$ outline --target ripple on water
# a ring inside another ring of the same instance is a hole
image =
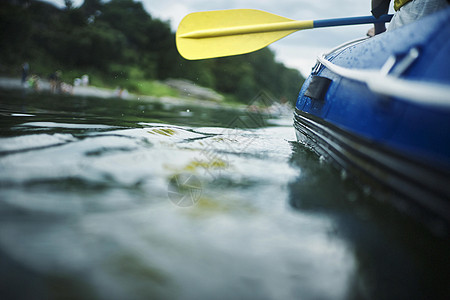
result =
[[[9,130],[10,135],[0,138],[0,251],[22,278],[28,278],[32,274],[43,281],[44,290],[52,292],[54,286],[66,281],[66,289],[82,298],[118,299],[173,298],[196,299],[341,299],[368,296],[383,279],[373,282],[371,278],[385,278],[389,272],[378,272],[375,266],[401,262],[402,255],[374,255],[368,247],[361,246],[343,235],[354,233],[367,238],[368,232],[377,238],[371,244],[384,254],[392,253],[382,249],[402,248],[391,241],[387,242],[375,224],[376,218],[363,206],[359,193],[329,179],[334,178],[328,166],[296,143],[291,119],[271,120],[269,127],[236,129],[226,127],[232,117],[214,128],[209,122],[196,127],[170,123],[170,119],[180,116],[178,107],[165,123],[135,121],[126,126],[104,125],[100,122],[87,119],[85,124],[59,122],[37,115],[34,122],[14,123]],[[171,201],[168,194],[173,177],[184,173],[196,175],[200,192],[192,206],[182,207]],[[180,117],[195,119],[199,115],[193,109]],[[349,217],[352,211],[365,212],[365,218]],[[350,218],[352,226],[344,227],[342,219]],[[388,215],[383,212],[380,224],[384,224]],[[344,176],[337,172],[338,180],[350,180]],[[207,114],[224,117],[221,111]],[[369,263],[367,257],[381,258]],[[407,261],[399,267],[413,265]],[[294,210],[290,205],[294,202],[298,209]],[[415,282],[405,275],[408,283]]]

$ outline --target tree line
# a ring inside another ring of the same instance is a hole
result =
[[[10,72],[25,61],[43,72],[51,72],[58,69],[83,71],[95,74],[107,82],[126,82],[131,85],[134,79],[148,79],[163,80],[167,78],[184,78],[231,96],[244,103],[263,90],[280,99],[285,98],[294,102],[303,79],[297,70],[291,69],[276,61],[274,54],[270,49],[266,48],[254,53],[231,57],[197,61],[189,61],[182,58],[176,50],[175,35],[171,30],[170,24],[153,17],[144,9],[142,3],[131,0],[112,0],[105,2],[98,0],[87,0],[79,7],[74,7],[71,0],[65,0],[65,8],[58,8],[49,3],[35,0],[9,0],[0,2],[0,72]]]

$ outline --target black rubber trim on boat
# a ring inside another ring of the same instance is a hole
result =
[[[312,76],[311,80],[307,89],[304,95],[313,99],[317,100],[324,101],[326,95],[329,87],[332,81],[332,80],[328,78],[315,75],[316,76]]]
[[[296,130],[307,138],[307,143],[319,154],[331,158],[334,163],[356,176],[362,175],[366,180],[382,186],[402,200],[400,206],[413,202],[416,210],[426,209],[432,216],[427,221],[439,223],[435,217],[445,224],[447,232],[450,228],[450,186],[447,181],[450,176],[448,171],[437,169],[417,161],[406,158],[390,149],[348,132],[315,116],[296,109],[294,123]]]

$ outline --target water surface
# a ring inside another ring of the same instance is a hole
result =
[[[405,299],[444,298],[449,295],[449,243],[435,236],[419,224],[373,196],[368,188],[361,188],[296,141],[291,116],[256,112],[252,109],[205,108],[194,102],[176,106],[163,103],[39,95],[22,95],[12,92],[0,91],[0,294],[8,298],[143,299]]]

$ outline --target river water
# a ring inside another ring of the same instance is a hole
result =
[[[449,244],[371,194],[370,188],[357,186],[306,147],[296,142],[291,114],[263,113],[250,109],[235,110],[216,107],[205,108],[195,102],[178,105],[130,100],[83,98],[43,95],[25,95],[0,90],[0,299],[356,299],[431,299],[444,298],[449,295]]]

